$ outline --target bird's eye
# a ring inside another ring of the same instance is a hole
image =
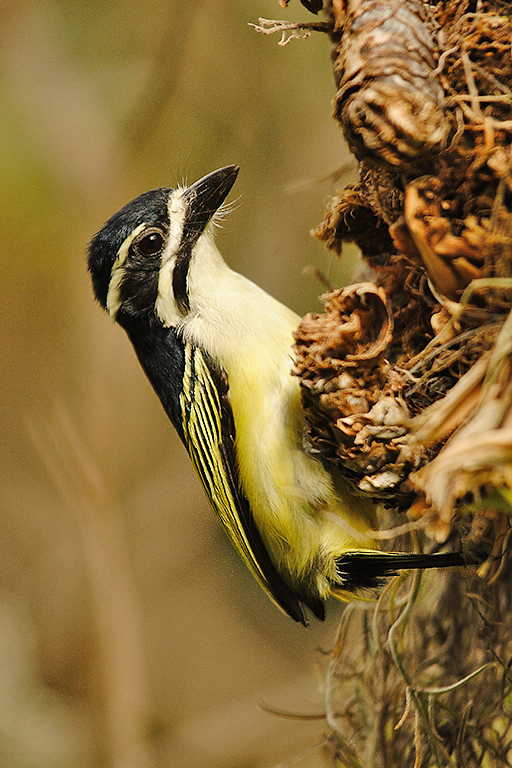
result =
[[[145,233],[143,237],[135,243],[135,247],[140,254],[146,256],[154,256],[161,252],[164,244],[164,239],[162,233],[157,230],[152,230],[152,231]]]

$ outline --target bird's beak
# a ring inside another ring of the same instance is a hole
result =
[[[239,167],[234,165],[229,165],[210,173],[197,181],[184,192],[182,199],[186,206],[184,235],[187,235],[187,239],[194,240],[200,236],[213,216],[223,203],[230,191],[238,175]]]

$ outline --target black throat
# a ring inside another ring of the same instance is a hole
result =
[[[183,442],[184,438],[180,405],[180,396],[185,367],[184,344],[182,336],[175,328],[165,327],[155,315],[135,318],[120,311],[117,317],[117,321],[125,330],[128,335],[143,369],[160,400],[168,416]]]
[[[188,290],[188,274],[192,254],[192,250],[194,243],[187,240],[181,245],[177,254],[174,268],[172,282],[174,298],[180,312],[183,316],[190,311],[190,304]]]

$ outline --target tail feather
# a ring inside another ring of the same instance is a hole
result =
[[[375,552],[349,551],[337,560],[337,570],[342,582],[340,586],[348,591],[353,590],[377,587],[381,584],[383,579],[396,575],[400,570],[409,569],[442,568],[466,565],[462,554],[453,552],[426,554],[391,552]]]

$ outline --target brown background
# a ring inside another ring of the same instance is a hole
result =
[[[242,169],[232,196],[241,198],[217,239],[228,262],[300,313],[320,309],[321,284],[302,270],[311,265],[330,271],[329,257],[307,232],[320,221],[333,184],[325,181],[288,194],[286,188],[298,181],[325,177],[347,160],[341,134],[329,116],[333,90],[327,37],[319,34],[281,48],[246,25],[261,16],[313,20],[297,2],[284,12],[275,0],[118,1],[11,0],[1,4],[0,180],[1,212],[2,355],[0,529],[0,764],[15,768],[158,768],[270,767],[321,742],[324,724],[271,717],[257,703],[296,713],[322,712],[318,646],[331,647],[339,607],[330,606],[328,623],[305,630],[280,614],[266,599],[226,543],[185,455],[123,334],[93,302],[84,259],[85,244],[108,217],[132,197],[149,188],[197,178],[223,164],[238,163]],[[298,766],[323,766],[320,748],[304,754]],[[339,284],[343,274],[336,264],[331,279]]]

